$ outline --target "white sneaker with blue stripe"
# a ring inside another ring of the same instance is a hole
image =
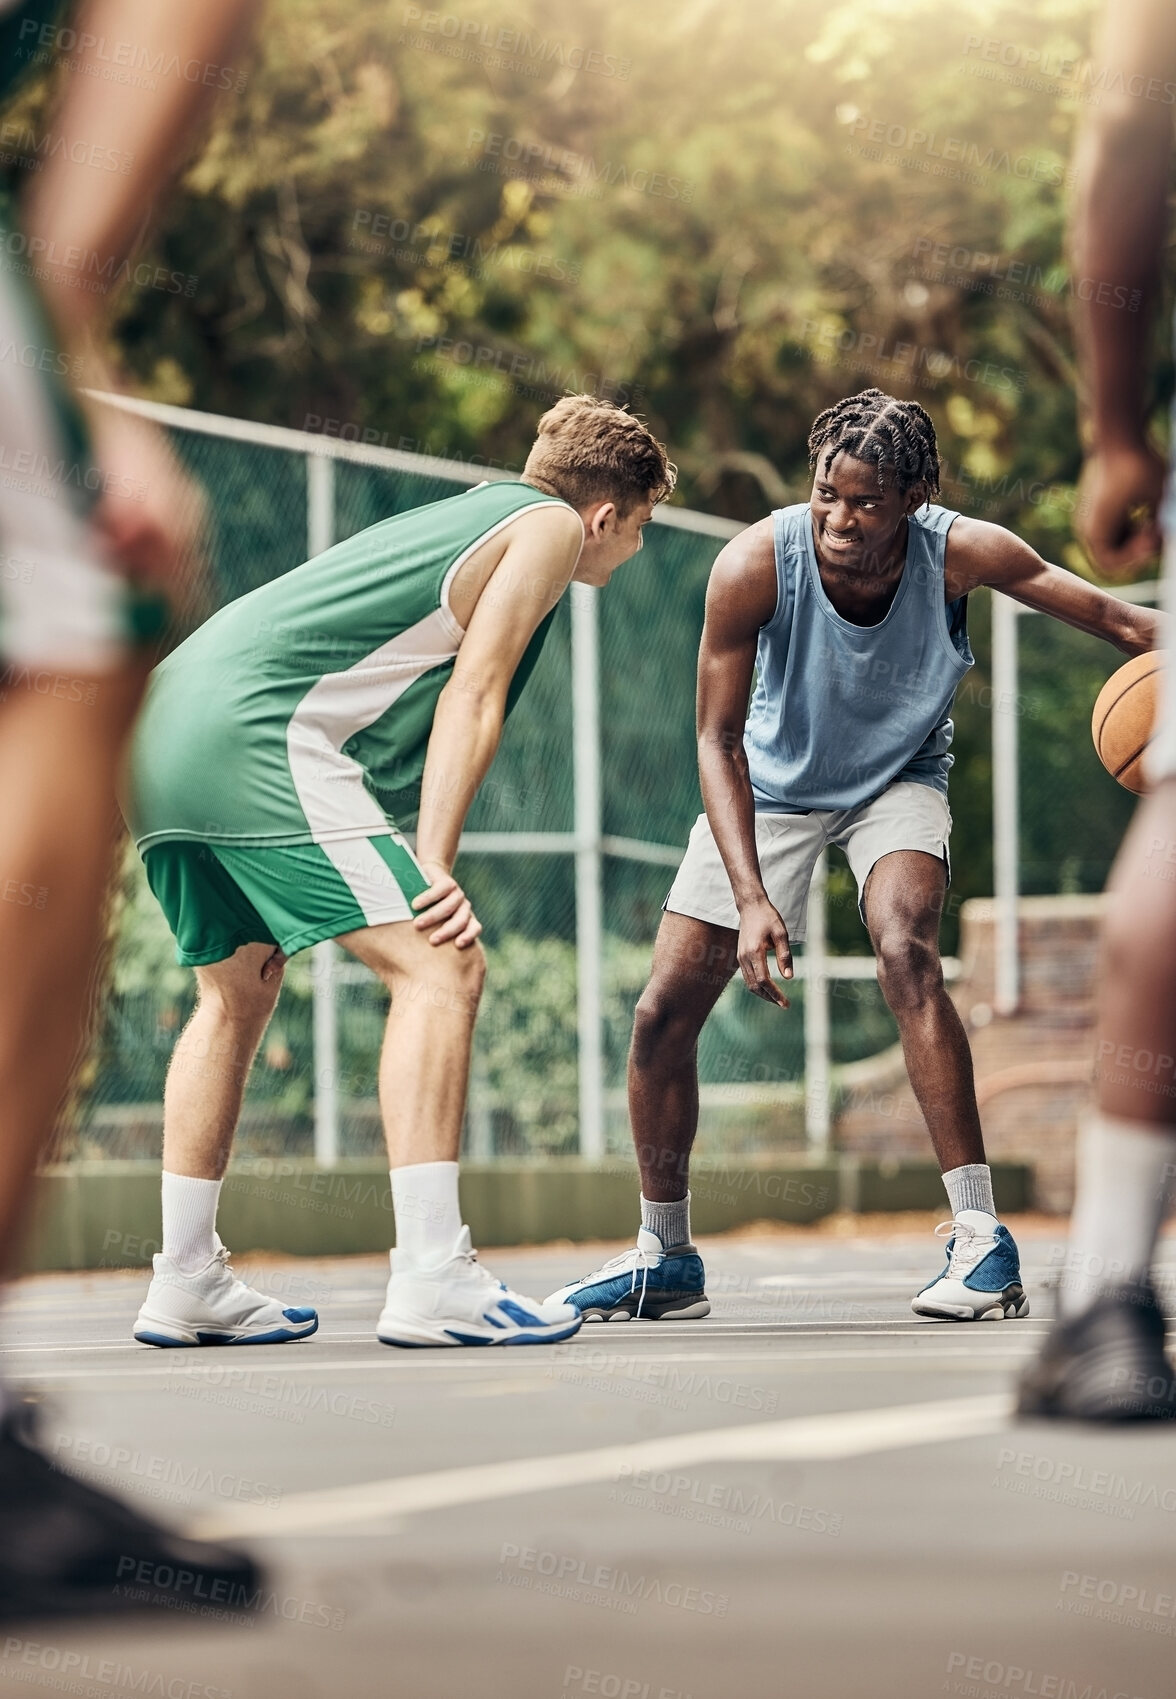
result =
[[[217,1238],[217,1249],[207,1265],[194,1273],[186,1273],[161,1253],[153,1258],[153,1279],[132,1331],[137,1341],[159,1347],[180,1347],[286,1343],[310,1336],[318,1327],[318,1313],[312,1308],[285,1307],[279,1300],[258,1292],[236,1277],[229,1265],[230,1253]]]
[[[463,1227],[451,1256],[436,1265],[408,1264],[396,1250],[390,1253],[392,1272],[376,1333],[383,1344],[402,1347],[504,1346],[555,1343],[571,1337],[581,1327],[581,1314],[573,1306],[553,1300],[533,1300],[514,1292],[480,1265],[472,1246],[468,1227]]]
[[[915,1314],[943,1320],[986,1321],[1021,1318],[1029,1314],[1029,1302],[1021,1284],[1018,1250],[1009,1231],[987,1212],[967,1209],[935,1229],[938,1235],[948,1234],[946,1265],[939,1276],[914,1297],[911,1307]]]
[[[586,1321],[670,1320],[699,1319],[711,1313],[705,1290],[704,1266],[696,1247],[689,1243],[666,1251],[657,1235],[641,1227],[636,1245],[606,1263],[598,1270],[556,1291],[549,1301],[564,1301],[576,1307]]]

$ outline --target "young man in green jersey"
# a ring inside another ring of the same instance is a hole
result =
[[[164,1097],[163,1245],[134,1336],[155,1346],[288,1341],[315,1331],[314,1311],[286,1308],[234,1279],[214,1219],[250,1066],[278,997],[286,956],[333,937],[384,980],[392,999],[378,1082],[391,1169],[397,1245],[378,1337],[393,1346],[537,1343],[567,1338],[581,1323],[575,1307],[520,1298],[479,1268],[458,1208],[458,1155],[472,1032],[485,970],[478,921],[452,872],[464,820],[570,581],[601,587],[640,548],[642,528],[676,481],[665,451],[641,422],[612,403],[566,396],[544,415],[521,479],[490,483],[378,524],[223,608],[155,671],[134,745],[129,814],[148,877],[177,938],[179,961],[196,969],[199,1003],[172,1056]],[[397,825],[420,806],[415,854]]]

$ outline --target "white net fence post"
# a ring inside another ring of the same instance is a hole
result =
[[[338,1017],[336,975],[337,945],[330,939],[313,946],[311,963],[312,991],[314,1072],[314,1155],[317,1166],[332,1167],[338,1163],[340,1142]],[[306,457],[307,497],[307,558],[313,558],[332,546],[335,540],[335,467],[333,459],[311,452]]]
[[[604,1065],[602,1019],[603,979],[603,922],[598,611],[596,589],[573,582],[571,589],[574,791],[575,829],[579,1136],[579,1155],[598,1161],[604,1154]]]
[[[1018,687],[1018,621],[1016,605],[1003,595],[994,592],[992,607],[992,738],[995,928],[994,1009],[1000,1015],[1013,1015],[1019,1004],[1018,898],[1019,894],[1019,792],[1017,699]]]
[[[831,1060],[829,978],[830,963],[827,950],[826,909],[827,855],[823,850],[816,862],[809,893],[805,953],[803,960],[804,990],[805,1113],[806,1143],[811,1154],[822,1155],[828,1151],[831,1137],[830,1080]]]

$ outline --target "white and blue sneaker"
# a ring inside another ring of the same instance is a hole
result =
[[[1027,1317],[1030,1304],[1022,1288],[1017,1247],[1008,1230],[986,1211],[964,1210],[935,1229],[938,1235],[948,1234],[946,1265],[940,1275],[914,1297],[911,1307],[915,1314],[945,1320],[988,1321]]]
[[[132,1331],[137,1341],[159,1347],[180,1347],[286,1343],[310,1336],[318,1327],[318,1313],[312,1308],[284,1307],[279,1300],[258,1292],[236,1277],[229,1266],[230,1253],[217,1238],[217,1248],[209,1263],[194,1273],[186,1273],[161,1253],[153,1258],[153,1279]]]
[[[703,1318],[710,1313],[703,1262],[695,1246],[688,1244],[666,1251],[656,1234],[641,1228],[635,1246],[607,1262],[600,1269],[556,1291],[549,1301],[573,1304],[585,1321],[674,1320]]]
[[[570,1338],[581,1326],[580,1312],[571,1305],[551,1300],[532,1300],[513,1291],[478,1264],[468,1227],[463,1227],[450,1257],[433,1266],[407,1262],[395,1249],[390,1255],[392,1273],[377,1328],[378,1339],[386,1345],[402,1347],[508,1346],[554,1343]]]

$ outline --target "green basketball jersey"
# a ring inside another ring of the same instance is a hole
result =
[[[448,605],[448,587],[459,567],[484,541],[525,511],[559,500],[519,481],[491,482],[374,525],[224,607],[171,654],[153,673],[133,743],[128,817],[139,849],[169,838],[249,845],[321,842],[387,831],[418,806],[425,756],[439,694],[449,678],[463,633]],[[507,699],[508,714],[535,664],[555,613],[553,608],[536,630],[516,670]]]

